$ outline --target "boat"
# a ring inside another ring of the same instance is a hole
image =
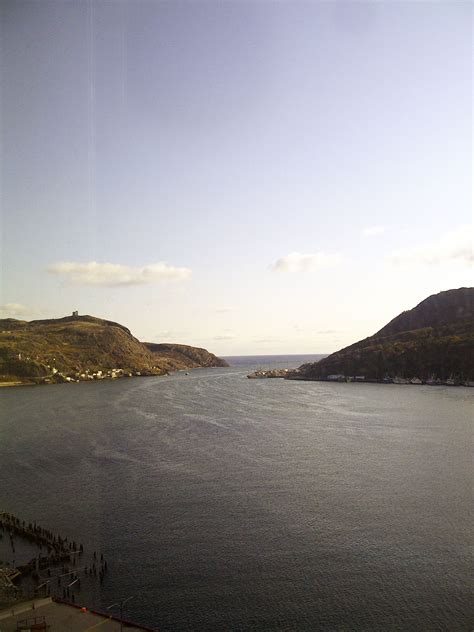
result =
[[[394,377],[392,381],[393,381],[394,384],[408,384],[409,382],[409,380],[405,378],[398,377]]]

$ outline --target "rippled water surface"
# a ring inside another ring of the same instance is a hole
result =
[[[106,552],[111,572],[97,594],[83,596],[91,605],[104,606],[133,594],[125,615],[163,630],[469,630],[473,628],[470,587],[471,420],[474,389],[445,387],[348,384],[245,379],[250,368],[240,363],[228,369],[202,369],[161,378],[125,379],[111,382],[0,390],[0,507]]]

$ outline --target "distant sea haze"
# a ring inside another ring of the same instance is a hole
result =
[[[303,355],[292,354],[288,355],[255,355],[233,356],[222,356],[231,366],[251,366],[258,365],[261,369],[262,367],[275,368],[297,368],[303,364],[317,361],[327,356],[329,354],[305,354]]]
[[[86,551],[102,551],[110,567],[102,586],[75,592],[76,604],[103,609],[132,595],[124,609],[125,617],[165,632],[274,630],[394,632],[447,630],[461,632],[473,630],[472,577],[471,443],[474,390],[445,387],[382,385],[246,379],[247,374],[260,368],[297,366],[318,356],[278,357],[232,358],[229,368],[203,368],[160,377],[0,390],[0,504],[1,508],[84,544]]]

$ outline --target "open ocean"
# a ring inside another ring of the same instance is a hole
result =
[[[122,598],[134,597],[124,606],[125,617],[167,631],[323,630],[328,631],[470,631],[474,626],[471,583],[472,505],[472,421],[474,390],[466,388],[245,379],[248,372],[261,368],[292,367],[317,357],[233,358],[231,368],[200,369],[159,378],[143,378],[41,387],[0,389],[0,508],[83,543],[88,550],[104,551],[110,568],[103,585],[84,586],[75,602],[103,609]]]

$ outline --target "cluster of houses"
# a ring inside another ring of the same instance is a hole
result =
[[[433,385],[458,386],[474,387],[474,381],[464,381],[454,377],[444,380],[433,377],[429,379],[423,380],[417,377],[407,378],[386,376],[382,379],[369,378],[364,375],[347,376],[343,374],[332,374],[325,376],[317,377],[308,377],[303,373],[297,369],[275,369],[271,370],[258,370],[247,376],[249,379],[278,378],[282,378],[298,380],[337,382],[378,383],[390,384]]]
[[[451,377],[447,380],[443,380],[433,377],[427,380],[423,380],[417,377],[407,378],[386,376],[381,380],[367,378],[361,375],[355,376],[347,376],[340,374],[332,374],[325,377],[321,377],[319,381],[342,382],[372,382],[392,384],[431,385],[464,386],[474,387],[474,381],[463,381],[459,379]]]
[[[76,372],[74,376],[66,375],[54,367],[47,365],[51,369],[52,375],[44,378],[44,382],[48,383],[60,381],[67,382],[77,382],[94,380],[113,379],[124,377],[140,376],[141,372],[133,372],[119,368],[108,369],[93,371],[87,369],[82,372]]]
[[[283,369],[275,369],[271,370],[258,370],[251,374],[247,376],[249,379],[268,378],[282,378],[287,377],[289,373],[295,372],[295,370]]]
[[[340,382],[363,382],[367,381],[365,376],[347,376],[340,374],[333,374],[328,376],[325,378],[320,378],[325,381]]]

